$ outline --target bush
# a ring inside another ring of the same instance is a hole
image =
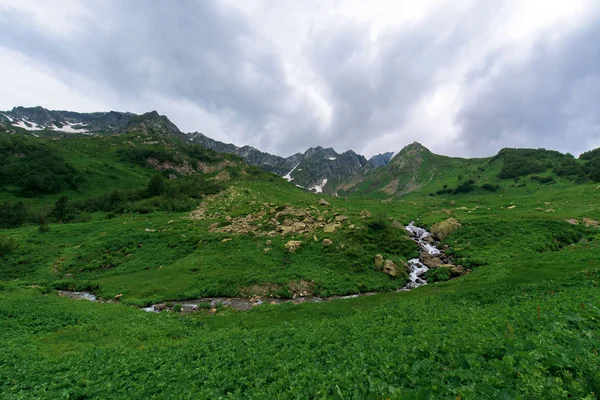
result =
[[[18,243],[13,238],[6,236],[0,236],[0,257],[5,258],[13,252],[18,247]]]
[[[488,183],[486,183],[482,185],[482,189],[487,190],[492,192],[496,192],[500,187],[499,185],[492,185]]]
[[[447,268],[438,268],[434,269],[429,269],[425,274],[425,279],[430,283],[445,281],[448,281],[450,278],[450,270]]]
[[[533,176],[532,175],[531,180],[536,181],[543,184],[547,183],[551,183],[554,182],[554,178],[551,176]]]

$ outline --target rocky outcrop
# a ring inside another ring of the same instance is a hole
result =
[[[447,220],[433,224],[430,229],[430,231],[435,240],[441,241],[445,239],[448,235],[458,229],[462,226],[457,220],[453,218],[446,219]]]

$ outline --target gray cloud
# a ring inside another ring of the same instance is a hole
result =
[[[0,47],[25,55],[61,81],[75,87],[91,82],[87,96],[94,96],[92,88],[105,87],[126,104],[157,104],[158,111],[167,104],[190,104],[213,116],[229,138],[219,138],[240,145],[247,144],[286,156],[315,145],[332,146],[339,151],[350,149],[397,150],[414,140],[442,144],[447,131],[453,131],[452,143],[443,149],[462,156],[491,155],[504,146],[545,147],[574,152],[600,145],[599,116],[596,105],[600,92],[600,48],[596,38],[600,32],[598,19],[568,34],[557,35],[551,30],[520,58],[514,56],[525,48],[519,43],[506,42],[488,46],[488,40],[502,25],[507,9],[516,3],[511,0],[447,3],[411,23],[382,29],[374,42],[371,38],[373,25],[351,19],[334,19],[310,28],[305,42],[301,42],[301,59],[290,58],[285,44],[261,35],[257,21],[233,7],[214,0],[199,1],[153,2],[111,0],[83,3],[89,12],[78,21],[78,34],[62,35],[50,33],[17,8],[0,12]],[[460,87],[448,110],[435,111],[449,114],[447,118],[420,124],[422,108],[443,86]],[[325,107],[305,92],[306,87],[315,88]],[[290,74],[290,68],[303,68],[300,81]],[[202,125],[191,128],[209,134]],[[33,103],[43,104],[43,99],[32,99]]]
[[[551,31],[534,45],[524,61],[506,59],[506,54],[495,54],[488,59],[484,66],[473,71],[466,79],[465,85],[472,88],[455,120],[461,129],[461,139],[470,153],[489,155],[498,151],[499,147],[543,147],[578,153],[600,145],[600,115],[597,104],[600,98],[600,30],[600,22],[597,18],[591,24],[565,35],[552,35]],[[507,54],[511,49],[504,49]]]
[[[43,64],[51,66],[58,77],[68,82],[72,73],[81,74],[124,95],[133,97],[148,93],[158,93],[163,96],[188,100],[211,112],[227,114],[227,120],[240,126],[246,140],[255,139],[255,134],[268,136],[257,142],[269,145],[269,126],[277,123],[277,117],[288,113],[296,107],[293,89],[288,84],[279,59],[267,42],[253,33],[243,15],[229,9],[223,9],[212,1],[145,2],[116,0],[88,6],[95,20],[83,21],[88,27],[82,34],[58,41],[35,26],[26,26],[27,17],[19,12],[5,13],[0,18],[0,45],[20,52]]]

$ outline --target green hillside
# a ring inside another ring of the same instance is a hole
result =
[[[0,398],[193,398],[307,398],[480,399],[597,398],[600,388],[600,228],[600,186],[597,182],[597,149],[578,158],[542,150],[504,149],[494,158],[466,160],[435,155],[416,143],[406,148],[385,167],[377,169],[341,197],[322,197],[305,191],[279,177],[242,163],[240,158],[181,143],[169,136],[136,132],[117,136],[49,138],[0,133],[0,341]],[[420,253],[402,227],[412,221],[426,229],[451,217],[462,225],[439,243],[453,263],[471,272],[453,280],[446,276],[411,291],[399,291],[409,279],[402,264]],[[265,303],[246,311],[207,305],[194,312],[183,311],[178,301],[208,297],[258,297]],[[371,295],[323,302],[269,304],[306,295],[323,297],[361,293]],[[399,266],[396,277],[375,269],[373,261],[377,254]],[[65,290],[91,291],[104,301],[92,302],[59,296]],[[147,314],[139,307],[164,303],[164,312]]]
[[[390,162],[387,166],[373,170],[365,175],[360,182],[346,186],[347,191],[339,193],[346,195],[357,195],[385,199],[393,196],[398,197],[413,192],[427,193],[433,195],[443,195],[472,192],[479,193],[486,191],[496,192],[508,188],[542,185],[564,187],[587,182],[600,182],[600,153],[598,149],[582,154],[579,160],[570,155],[543,149],[503,149],[494,157],[478,159],[453,158],[435,154],[416,142],[401,150]]]

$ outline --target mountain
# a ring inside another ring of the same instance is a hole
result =
[[[385,152],[387,153],[383,153],[373,156],[368,160],[370,165],[374,168],[382,167],[383,166],[387,165],[392,158],[394,154],[394,152]]]
[[[239,156],[247,163],[281,175],[289,181],[300,187],[317,192],[332,194],[336,193],[340,188],[340,184],[351,179],[362,170],[372,168],[366,158],[350,150],[340,154],[331,148],[324,148],[319,146],[310,148],[304,153],[298,153],[286,158],[266,153],[249,146],[240,147],[212,139],[199,132],[185,134],[186,140],[197,143],[215,151],[225,153],[232,153]]]
[[[0,112],[0,128],[9,133],[23,133],[35,136],[58,137],[78,135],[110,135],[133,133],[146,137],[144,144],[160,144],[173,137],[185,143],[198,144],[217,152],[237,155],[246,163],[280,175],[297,186],[313,192],[335,195],[360,195],[381,198],[396,197],[418,191],[444,194],[484,187],[489,190],[505,185],[507,179],[531,179],[548,184],[558,179],[566,179],[577,182],[600,181],[600,153],[596,151],[586,153],[576,160],[572,155],[541,149],[502,149],[494,158],[469,159],[450,157],[435,154],[416,141],[396,154],[389,152],[373,156],[369,160],[351,150],[338,154],[333,148],[311,147],[303,153],[297,153],[286,158],[264,152],[250,146],[239,147],[233,144],[220,142],[198,132],[184,133],[165,116],[154,111],[139,115],[127,112],[108,112],[80,113],[69,111],[54,111],[39,107],[16,107],[9,111]]]
[[[229,153],[237,155],[249,164],[280,175],[302,188],[318,192],[333,194],[341,188],[340,183],[350,181],[358,174],[373,168],[366,158],[350,150],[340,154],[329,148],[316,147],[308,149],[305,153],[298,153],[286,158],[264,152],[250,146],[240,147],[212,139],[199,132],[184,133],[165,116],[160,115],[155,111],[139,115],[127,112],[107,112],[81,113],[69,111],[54,111],[39,107],[16,107],[9,111],[0,112],[0,123],[12,134],[18,130],[26,131],[35,136],[96,135],[106,135],[126,133],[138,133],[142,135],[165,136],[176,137],[184,142],[198,144],[220,153]],[[378,165],[384,164],[387,154],[377,156]]]

